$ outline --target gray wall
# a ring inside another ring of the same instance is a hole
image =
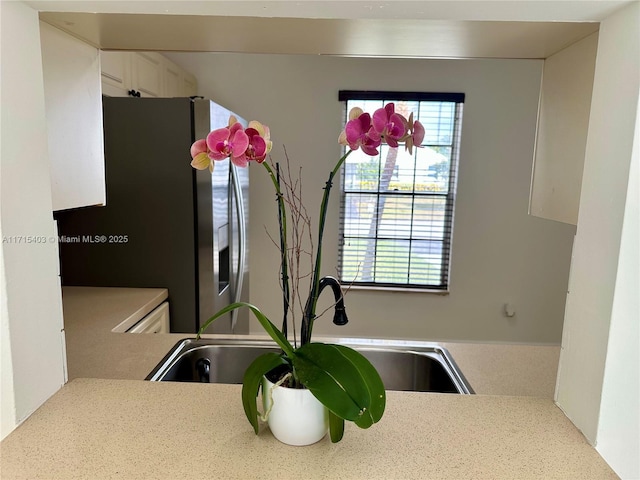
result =
[[[560,343],[574,227],[527,215],[542,63],[537,60],[433,60],[345,58],[315,56],[188,53],[166,55],[198,77],[200,94],[209,97],[249,119],[257,119],[271,127],[274,159],[283,159],[283,143],[294,166],[302,165],[307,207],[316,219],[323,183],[340,153],[336,140],[341,127],[343,106],[337,99],[339,89],[465,92],[466,96],[455,220],[450,293],[445,296],[427,293],[351,290],[345,299],[351,322],[338,330],[327,317],[316,322],[315,334],[418,339],[548,343]],[[272,188],[262,168],[251,168],[251,300],[276,322],[281,314],[279,290],[277,286],[278,254],[265,230],[277,236],[276,212]],[[336,188],[330,207],[330,215],[325,236],[323,274],[334,274],[337,264],[339,196]],[[509,319],[502,313],[505,302],[513,303],[517,314]],[[254,333],[261,330],[257,323],[252,326]]]

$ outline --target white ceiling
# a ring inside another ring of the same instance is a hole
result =
[[[491,1],[479,0],[410,1],[402,0],[373,1],[363,0],[329,1],[307,0],[282,0],[278,1],[262,0],[209,0],[137,1],[34,0],[25,2],[37,10],[57,12],[122,13],[144,13],[192,15],[302,18],[364,19],[420,19],[443,20],[498,21],[544,21],[585,22],[600,21],[633,0],[495,0]]]
[[[212,1],[31,1],[27,3],[40,11],[40,18],[103,49],[132,50],[233,52],[396,57],[453,58],[545,58],[596,31],[598,22],[630,1],[482,1],[397,1],[373,2],[356,0],[343,2],[302,0],[264,1]]]

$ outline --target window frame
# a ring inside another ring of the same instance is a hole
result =
[[[424,92],[364,91],[350,90],[340,90],[339,101],[344,102],[343,122],[347,120],[349,100],[362,101],[371,100],[380,101],[384,103],[403,101],[422,102],[448,102],[455,103],[453,110],[454,114],[450,147],[448,191],[443,193],[416,192],[415,187],[410,193],[412,205],[412,217],[414,211],[416,198],[445,198],[445,219],[443,223],[443,233],[441,257],[440,280],[438,284],[424,284],[410,283],[411,271],[409,263],[406,283],[374,281],[360,281],[344,277],[344,262],[345,256],[344,247],[346,242],[345,229],[347,225],[346,212],[346,200],[348,195],[376,195],[380,205],[380,197],[391,198],[395,195],[409,195],[403,192],[397,194],[381,191],[378,185],[377,191],[350,190],[346,188],[346,168],[342,168],[339,234],[339,262],[338,273],[342,283],[358,289],[415,291],[445,294],[449,293],[453,239],[453,231],[458,171],[460,160],[460,153],[463,105],[465,100],[465,93]],[[411,233],[404,240],[409,241],[409,249],[412,242],[419,239]],[[377,235],[380,227],[376,226],[376,239],[384,238]],[[414,166],[413,175],[418,171]],[[411,262],[411,255],[409,251],[409,262]],[[363,236],[358,238],[367,239]]]

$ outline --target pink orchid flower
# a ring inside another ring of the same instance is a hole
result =
[[[272,143],[270,139],[270,130],[268,126],[264,125],[257,121],[251,121],[245,131],[249,137],[249,146],[246,153],[249,159],[261,163],[265,160],[266,156],[272,149]]]
[[[373,115],[372,125],[375,130],[385,141],[390,147],[398,147],[398,142],[406,135],[406,128],[405,126],[406,120],[402,115],[395,113],[395,107],[393,103],[389,103],[383,108],[376,110]]]
[[[191,147],[190,152],[192,159],[191,166],[196,169],[201,170],[208,169],[213,172],[214,165],[212,160],[209,155],[208,148],[205,139],[200,139],[193,143]]]
[[[413,146],[420,147],[424,138],[425,134],[425,130],[423,125],[418,121],[413,122],[413,111],[405,125],[407,132],[405,142],[405,148],[411,155],[413,148]]]
[[[269,128],[257,121],[252,121],[244,131],[248,138],[248,144],[247,148],[243,154],[239,156],[232,156],[231,160],[235,165],[243,168],[247,166],[250,161],[255,161],[258,163],[262,163],[271,149],[272,145]]]
[[[350,110],[349,115],[349,120],[352,120],[357,118],[363,114],[365,112],[359,107],[354,107]]]
[[[257,121],[254,120],[249,122],[248,127],[256,130],[260,136],[264,139],[266,146],[266,152],[267,154],[271,151],[272,147],[272,143],[270,139],[270,131],[269,127]]]
[[[377,148],[381,143],[381,138],[373,128],[371,124],[371,116],[367,113],[363,113],[346,123],[344,134],[344,140],[352,150],[362,149],[365,154],[372,156],[378,154]]]
[[[206,138],[206,144],[210,151],[209,156],[214,160],[222,160],[228,157],[234,158],[239,158],[243,156],[249,144],[249,139],[241,124],[237,122],[227,127],[214,130],[209,133]]]
[[[262,163],[266,157],[266,142],[259,134],[257,130],[248,127],[244,132],[248,135],[249,143],[247,149],[241,159],[237,159],[243,162],[245,167],[248,163],[248,161],[257,161],[258,163]],[[238,165],[235,161],[236,160],[233,156],[232,159]]]
[[[358,107],[353,107],[349,112],[348,121],[354,120],[364,113],[362,109]],[[338,138],[338,142],[340,145],[347,146],[349,145],[346,135],[346,131],[347,130],[343,129],[340,134]]]

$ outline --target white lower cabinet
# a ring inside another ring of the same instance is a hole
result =
[[[170,322],[168,302],[164,302],[132,327],[125,333],[169,333],[169,328]]]

